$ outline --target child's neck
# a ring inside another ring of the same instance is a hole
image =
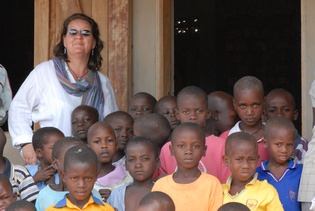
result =
[[[134,180],[131,186],[139,188],[148,188],[152,189],[152,188],[154,184],[152,180],[152,177],[148,178],[147,180],[141,181]]]
[[[178,166],[178,170],[173,174],[173,178],[176,183],[185,184],[191,183],[195,181],[200,177],[201,173],[201,172],[198,168],[198,167],[191,169],[186,169],[179,167]]]
[[[287,162],[283,163],[278,163],[273,160],[269,160],[269,163],[268,161],[267,166],[270,171],[277,179],[281,178],[281,176],[282,176],[284,172],[287,168],[289,164],[289,159]]]
[[[100,178],[115,170],[115,166],[112,165],[112,162],[108,162],[110,163],[104,163],[100,165],[100,170],[97,177]]]
[[[251,126],[246,125],[242,120],[239,125],[240,130],[254,136],[257,140],[260,140],[263,136],[264,125],[263,125],[261,121],[258,121],[255,125]]]
[[[113,158],[112,162],[117,162],[118,161],[125,156],[124,150],[118,150],[115,154]]]
[[[243,190],[245,189],[246,184],[248,184],[253,178],[254,177],[250,177],[247,181],[240,181],[234,178],[232,180],[230,189],[229,193],[232,195],[234,195],[238,194]]]
[[[39,167],[42,169],[47,167],[51,165],[49,164],[48,164],[42,161],[40,161]]]

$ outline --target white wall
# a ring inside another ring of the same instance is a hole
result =
[[[156,97],[156,21],[156,0],[133,0],[133,44],[132,53],[133,57],[132,62],[133,62],[132,85],[133,94],[143,91],[151,94]]]
[[[310,97],[308,93],[310,89],[312,81],[315,79],[315,0],[301,0],[301,22],[302,26],[301,33],[301,51],[302,56],[301,60],[302,72],[301,76],[302,84],[302,129],[302,136],[306,138],[310,141],[312,133],[311,129],[312,127],[312,109]]]

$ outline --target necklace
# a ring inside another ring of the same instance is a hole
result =
[[[80,81],[88,72],[88,70],[86,70],[84,74],[82,76],[78,77],[72,69],[68,63],[67,64],[67,65],[69,69],[73,76],[74,75],[77,81],[78,79]]]
[[[254,132],[253,133],[249,133],[251,135],[255,135],[262,127],[262,123],[260,123],[260,125],[258,129]],[[239,126],[241,130],[242,131],[248,133],[248,132],[245,131],[241,126],[241,124],[239,124]]]

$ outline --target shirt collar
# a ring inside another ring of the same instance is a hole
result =
[[[68,200],[70,199],[67,199],[67,195],[69,194],[65,194],[64,198],[57,203],[54,207],[55,208],[59,208],[66,207],[67,205],[67,200]],[[91,193],[91,195],[88,202],[86,203],[88,204],[95,203],[100,205],[104,205],[102,201],[101,200],[97,198]]]
[[[269,161],[270,160],[266,160],[266,161],[261,162],[261,169],[264,171],[270,171],[267,166],[267,165]],[[288,163],[287,169],[295,169],[296,167],[296,163],[292,160],[290,159],[289,161],[289,165]]]

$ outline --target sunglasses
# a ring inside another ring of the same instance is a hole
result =
[[[76,36],[79,32],[79,31],[75,29],[71,29],[68,31],[69,35]],[[88,30],[81,30],[80,32],[82,36],[90,36],[91,32]]]

